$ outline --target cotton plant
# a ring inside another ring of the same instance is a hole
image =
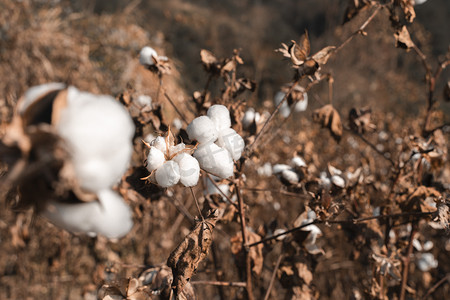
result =
[[[162,135],[149,142],[143,141],[144,143],[149,149],[146,162],[146,168],[151,174],[144,179],[152,181],[164,188],[170,187],[175,185],[179,182],[185,186],[190,187],[194,186],[198,183],[200,171],[200,167],[198,161],[190,154],[194,151],[195,147],[181,143],[175,144],[175,138],[169,129],[164,138]]]
[[[283,183],[287,185],[297,185],[304,177],[304,171],[307,167],[307,165],[303,158],[297,155],[296,155],[290,160],[289,165],[285,164],[277,164],[273,165],[272,169],[272,173]]]
[[[302,231],[309,232],[306,239],[304,240],[303,244],[306,250],[311,254],[324,254],[324,250],[318,247],[316,243],[318,237],[322,236],[322,232],[319,227],[314,224],[310,224],[311,223],[316,219],[316,213],[312,210],[308,209],[298,217],[294,223],[294,226],[298,227],[307,224],[309,225],[306,226],[301,229]]]
[[[114,192],[112,188],[120,179],[128,167],[133,148],[132,141],[134,133],[134,125],[126,109],[111,96],[103,95],[96,95],[81,91],[72,86],[67,87],[61,83],[49,83],[30,88],[18,104],[18,113],[23,118],[27,118],[31,111],[42,111],[43,116],[47,110],[51,115],[51,119],[43,122],[50,122],[50,130],[60,138],[62,144],[68,155],[68,160],[59,172],[59,176],[63,178],[69,176],[69,182],[76,197],[83,195],[90,195],[94,197],[93,201],[85,202],[86,200],[75,202],[60,198],[56,195],[47,201],[40,213],[52,223],[69,231],[79,233],[86,233],[90,235],[101,234],[109,238],[118,238],[124,236],[133,226],[131,210],[118,193]],[[52,105],[48,106],[49,100]]]
[[[224,105],[213,105],[208,110],[206,116],[200,116],[194,119],[187,127],[187,132],[190,139],[198,141],[198,146],[193,155],[198,161],[202,169],[221,178],[228,178],[233,176],[234,170],[233,171],[234,164],[233,160],[238,160],[241,156],[245,146],[244,140],[235,130],[231,128],[231,120],[229,111]]]

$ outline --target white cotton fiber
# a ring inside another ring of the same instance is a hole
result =
[[[195,158],[188,154],[183,152],[175,156],[172,160],[179,164],[180,176],[180,182],[184,185],[188,187],[195,186],[198,182],[200,171],[200,167],[198,162]]]
[[[120,196],[116,192],[106,189],[98,192],[98,196],[99,200],[85,203],[68,204],[54,201],[49,202],[42,215],[56,225],[69,231],[76,233],[86,233],[92,236],[100,234],[108,238],[120,238],[127,234],[131,229],[133,225],[131,210]]]
[[[215,127],[214,123],[209,117],[205,116],[201,116],[194,119],[187,127],[187,131],[188,135],[191,140],[196,140],[200,143],[210,143],[215,142],[218,136],[218,133]]]
[[[292,167],[296,167],[298,168],[303,167],[307,167],[307,166],[304,160],[302,160],[304,159],[298,156],[296,156],[292,158],[290,163]]]
[[[57,131],[66,142],[74,164],[76,175],[82,187],[94,192],[110,187],[118,181],[127,168],[132,152],[132,138],[134,134],[134,125],[126,109],[112,97],[104,95],[95,95],[85,92],[81,92],[73,87],[68,87],[67,106],[62,112],[60,122],[57,127]],[[97,178],[96,183],[92,182],[92,178]]]
[[[214,105],[209,108],[207,112],[207,116],[213,121],[216,128],[219,132],[223,130],[224,129],[231,127],[231,122],[229,110],[223,105]]]
[[[180,143],[178,144],[173,146],[169,146],[169,156],[172,157],[178,153],[184,150],[185,149],[185,145],[184,143]]]
[[[151,147],[147,158],[147,169],[150,173],[151,172],[163,165],[165,161],[165,158],[164,153],[155,147]]]
[[[165,138],[161,136],[158,136],[157,138],[153,140],[150,144],[151,146],[156,148],[161,151],[161,152],[166,153],[166,149],[167,147]]]
[[[240,158],[245,146],[245,143],[243,139],[234,129],[230,128],[225,128],[220,131],[219,134],[216,144],[228,151],[229,151],[233,159],[234,160],[238,160]]]
[[[297,112],[301,112],[306,110],[308,105],[308,97],[307,93],[303,93],[303,100],[299,101],[295,104],[294,109]]]
[[[158,184],[162,187],[169,187],[174,185],[178,183],[180,179],[180,169],[178,164],[174,161],[166,161],[163,165],[156,170],[155,174],[155,178]]]
[[[335,175],[331,176],[331,181],[334,185],[338,187],[343,188],[345,187],[345,180],[341,177],[338,175]]]
[[[273,173],[276,174],[280,173],[285,170],[290,170],[291,168],[291,167],[285,164],[275,164],[272,168]]]
[[[227,178],[233,176],[233,166],[234,166],[232,158],[229,152],[226,150],[213,143],[209,143],[207,144],[201,144],[194,153],[194,157],[199,161],[200,167],[206,171],[218,176],[222,178]]]
[[[150,65],[148,66],[154,65],[153,57],[157,58],[158,56],[157,52],[152,48],[148,46],[146,46],[142,48],[140,52],[139,59],[140,64],[144,65]]]
[[[136,100],[139,106],[143,107],[147,106],[151,106],[152,104],[152,98],[150,96],[146,95],[139,95]]]
[[[207,195],[214,195],[216,194],[222,196],[223,199],[226,199],[223,195],[229,196],[230,194],[230,189],[229,185],[216,183],[216,185],[208,178],[206,180],[206,189],[204,193]]]
[[[33,103],[41,97],[50,92],[64,89],[65,88],[65,84],[61,83],[46,83],[48,84],[44,84],[32,87],[27,90],[24,95],[24,101],[19,102],[20,107],[19,105],[17,108],[19,113],[21,114]]]
[[[281,107],[280,108],[280,114],[285,118],[287,118],[290,114],[291,112],[286,100],[285,100]],[[287,93],[281,92],[283,91],[279,91],[275,94],[274,101],[276,106],[283,100],[286,94]]]
[[[291,169],[286,169],[288,170],[283,170],[281,173],[281,177],[291,184],[297,184],[300,180],[299,176],[296,172]]]
[[[249,127],[255,120],[255,109],[251,107],[249,108],[248,108],[244,114],[244,115],[241,121],[244,129]]]

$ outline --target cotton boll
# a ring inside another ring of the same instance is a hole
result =
[[[215,127],[214,123],[209,117],[205,116],[201,116],[194,119],[187,127],[187,131],[188,135],[191,140],[196,140],[200,143],[212,143],[216,141],[218,136],[218,133]]]
[[[273,173],[276,174],[281,173],[282,171],[291,169],[291,167],[285,164],[275,164],[272,169]]]
[[[41,214],[56,225],[69,231],[76,233],[86,233],[92,236],[99,234],[106,236],[108,238],[120,238],[127,234],[133,226],[131,210],[119,195],[111,190],[107,189],[98,192],[99,201],[71,204],[51,201]]]
[[[294,167],[300,168],[301,167],[307,167],[307,166],[304,160],[302,160],[304,159],[298,156],[296,156],[291,159],[291,166]]]
[[[231,127],[230,111],[223,105],[214,105],[209,108],[207,112],[207,116],[214,122],[216,128],[219,132],[227,128]]]
[[[165,158],[164,153],[155,147],[151,147],[147,158],[147,169],[150,173],[151,172],[160,167],[164,164],[165,160]]]
[[[104,95],[95,95],[85,92],[81,92],[73,87],[69,87],[67,95],[67,107],[61,111],[60,123],[56,126],[58,133],[65,141],[75,167],[76,175],[82,187],[94,192],[111,186],[118,181],[128,166],[132,151],[132,138],[134,134],[134,125],[126,109],[112,97]],[[91,181],[93,177],[104,177],[98,180],[99,185],[95,186]],[[97,165],[102,167],[97,169],[90,166]]]
[[[281,177],[285,180],[291,184],[297,184],[300,180],[299,175],[294,171],[290,169],[286,169],[288,170],[283,170],[281,173]]]
[[[146,46],[141,49],[139,59],[140,64],[144,65],[150,65],[148,66],[154,65],[153,57],[157,58],[158,56],[157,52],[152,48],[148,46]]]
[[[238,160],[240,158],[245,146],[245,143],[242,137],[238,134],[237,134],[235,130],[231,128],[225,128],[220,131],[219,134],[216,144],[223,148],[224,148],[229,151],[233,159],[234,160]]]
[[[426,272],[434,268],[437,268],[438,266],[438,262],[434,257],[432,253],[418,253],[416,259],[416,264],[419,269],[423,272]]]
[[[324,188],[329,189],[331,188],[331,181],[329,177],[328,179],[326,172],[321,172],[320,175],[320,183]]]
[[[345,180],[341,177],[337,175],[333,175],[331,178],[331,182],[336,186],[342,188],[346,187],[345,186]]]
[[[139,95],[136,100],[137,102],[141,107],[150,106],[152,105],[152,98],[150,96],[146,95]]]
[[[280,110],[280,114],[285,118],[287,118],[290,114],[291,112],[289,107],[286,101],[281,105],[279,112]],[[283,100],[286,94],[287,93],[281,92],[283,91],[279,91],[275,94],[274,101],[276,106]]]
[[[176,118],[172,121],[172,124],[174,127],[175,128],[178,130],[180,130],[183,126],[182,121],[180,119]]]
[[[178,183],[180,179],[180,169],[178,164],[174,161],[167,161],[160,167],[156,170],[155,174],[155,178],[158,184],[162,187],[169,187],[174,185]]]
[[[295,104],[294,110],[297,112],[301,112],[306,110],[308,106],[308,97],[307,93],[303,93],[303,100],[299,101]]]
[[[188,187],[195,186],[198,182],[200,171],[200,167],[198,162],[195,158],[188,154],[183,152],[174,157],[172,160],[179,164],[180,174],[180,182],[184,185]]]
[[[250,107],[251,108],[247,109],[241,121],[242,121],[243,128],[247,128],[250,127],[251,124],[256,121],[255,118],[256,112],[255,114],[255,109]]]
[[[272,167],[270,163],[268,162],[267,162],[262,166],[258,167],[257,171],[258,175],[268,177],[272,175]]]
[[[185,149],[185,145],[184,143],[180,143],[178,144],[173,146],[169,146],[169,156],[171,156],[171,157],[176,154],[184,150]]]
[[[34,86],[30,88],[25,92],[24,97],[24,101],[19,102],[18,111],[21,114],[33,103],[44,95],[53,91],[63,90],[66,86],[62,83],[57,83],[53,82],[55,83],[50,83]]]
[[[209,143],[201,145],[198,148],[194,153],[194,157],[198,160],[201,167],[203,169],[222,178],[227,178],[233,176],[233,166],[234,166],[232,158],[229,152],[225,149],[224,149],[213,143]]]
[[[161,136],[158,136],[157,138],[153,140],[150,144],[151,146],[156,148],[161,151],[161,152],[166,153],[167,147],[165,138]]]

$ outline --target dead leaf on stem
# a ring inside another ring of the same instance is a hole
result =
[[[355,109],[357,108],[352,108],[349,113],[349,123],[350,127],[353,131],[358,133],[361,134],[375,130],[376,128],[375,124],[371,123],[371,109],[367,107],[363,107],[365,108]]]
[[[328,104],[314,111],[313,118],[314,122],[321,124],[323,127],[327,127],[330,131],[334,139],[339,142],[343,132],[343,129],[340,116],[336,109],[330,104]]]
[[[263,255],[262,251],[263,247],[263,243],[257,245],[250,248],[248,254],[250,256],[252,268],[252,273],[258,276],[261,274],[263,266]],[[235,236],[231,238],[231,250],[236,259],[236,264],[239,266],[245,265],[245,259],[244,250],[242,246],[242,235],[239,231]],[[252,231],[247,231],[248,239],[248,244],[252,244],[261,240],[261,236],[256,233]]]
[[[407,26],[402,26],[401,29],[397,30],[397,31],[394,35],[396,43],[395,46],[398,48],[402,48],[408,50],[413,47],[414,47],[414,43],[411,39],[410,35],[406,27]]]
[[[184,287],[189,281],[196,271],[200,262],[206,257],[210,246],[212,242],[212,233],[217,220],[217,212],[214,210],[209,212],[209,213],[205,219],[197,222],[194,228],[172,252],[168,259],[167,264],[172,270],[174,280],[172,286],[178,299],[182,292]]]

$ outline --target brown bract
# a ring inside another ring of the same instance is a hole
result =
[[[180,296],[184,287],[195,273],[200,262],[207,256],[212,240],[212,233],[217,220],[217,211],[209,211],[209,212],[205,219],[197,222],[194,228],[171,253],[167,261],[167,264],[172,270],[174,280],[172,286],[177,300],[178,299],[184,299]]]
[[[341,120],[339,114],[335,108],[330,104],[328,104],[314,111],[313,118],[314,122],[318,123],[322,125],[322,127],[327,127],[335,140],[339,141],[342,135],[343,131]]]

